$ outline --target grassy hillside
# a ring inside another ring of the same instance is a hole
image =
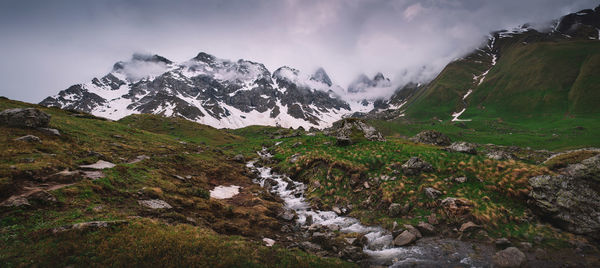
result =
[[[0,110],[21,107],[36,107],[51,115],[50,127],[60,130],[61,136],[55,136],[39,130],[0,126],[0,200],[4,201],[11,196],[24,195],[31,191],[38,193],[26,196],[30,204],[16,207],[0,207],[0,266],[4,267],[127,266],[205,267],[303,267],[352,266],[340,260],[318,257],[296,249],[286,249],[282,244],[266,248],[261,238],[274,236],[282,227],[276,216],[282,205],[249,178],[244,165],[231,159],[237,150],[249,152],[260,148],[259,142],[185,120],[148,115],[132,116],[115,123],[87,115],[8,100],[0,98]],[[81,164],[90,164],[102,159],[117,165],[113,168],[101,170],[105,177],[96,179],[84,178],[80,175],[70,176],[52,175],[64,170],[77,170]],[[224,200],[209,198],[209,191],[216,185],[242,185],[242,190],[235,198]],[[139,205],[139,200],[160,199],[170,204],[172,208],[152,209]],[[72,224],[106,220],[110,226],[104,228],[76,227]],[[39,137],[41,142],[21,142],[13,139],[29,134]],[[236,150],[224,144],[237,144]]]
[[[409,118],[415,120],[427,120],[434,118],[445,120],[451,119],[451,114],[463,108],[462,98],[469,89],[473,89],[473,93],[465,100],[467,109],[461,118],[479,120],[500,118],[514,123],[543,120],[552,121],[559,117],[596,118],[600,115],[600,107],[595,103],[600,103],[600,86],[598,73],[600,62],[600,46],[597,40],[539,40],[539,34],[531,33],[516,37],[500,39],[490,51],[499,56],[496,66],[491,66],[491,56],[481,51],[477,51],[463,59],[450,63],[424,91],[414,97],[409,104],[406,113]],[[479,85],[472,77],[480,75],[491,67],[483,83]]]

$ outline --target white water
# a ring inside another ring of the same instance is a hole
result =
[[[359,220],[351,217],[341,216],[332,211],[313,210],[304,197],[305,185],[299,182],[293,181],[289,177],[275,173],[268,167],[259,167],[254,164],[258,161],[254,160],[247,163],[247,167],[257,171],[260,175],[253,181],[264,187],[267,180],[272,179],[276,184],[272,185],[271,192],[275,193],[283,199],[285,208],[295,211],[298,217],[297,224],[305,227],[307,216],[311,215],[314,224],[336,228],[345,233],[359,233],[364,234],[368,241],[367,245],[363,248],[363,252],[370,256],[371,263],[379,265],[389,265],[393,267],[424,265],[466,267],[481,266],[481,262],[474,266],[470,257],[474,253],[466,251],[461,253],[455,252],[450,255],[444,255],[443,250],[447,244],[460,244],[465,242],[446,239],[447,240],[421,239],[427,244],[402,247],[394,247],[391,232],[379,226],[366,226],[361,224]],[[268,159],[272,157],[265,148],[257,154],[264,159]],[[466,244],[465,248],[471,248],[471,244]]]

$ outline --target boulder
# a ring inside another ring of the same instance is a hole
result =
[[[457,217],[461,217],[466,216],[470,214],[474,205],[473,202],[467,199],[461,198],[447,197],[441,201],[441,205],[445,212],[448,216]]]
[[[33,142],[37,142],[37,143],[41,142],[41,139],[39,137],[32,135],[27,135],[14,139],[16,141]]]
[[[404,246],[409,244],[415,241],[416,240],[416,236],[412,233],[407,230],[406,230],[403,232],[394,239],[393,242],[395,246]]]
[[[419,222],[417,226],[417,228],[422,234],[427,235],[433,235],[437,232],[435,232],[435,227],[432,225],[428,223],[423,222]]]
[[[567,167],[564,172],[568,175],[580,179],[590,180],[600,182],[600,154],[591,157],[586,159],[576,164],[572,164]]]
[[[324,131],[325,135],[336,137],[336,141],[337,145],[347,145],[352,144],[358,142],[362,140],[375,141],[385,141],[385,139],[374,127],[367,124],[364,120],[355,118],[346,118],[336,122],[329,128]]]
[[[470,154],[475,154],[477,153],[476,149],[476,145],[470,143],[464,142],[454,142],[449,146],[445,148],[448,151],[454,152],[458,152]]]
[[[561,175],[543,175],[530,178],[529,183],[532,189],[529,194],[531,204],[536,212],[553,224],[568,231],[573,233],[592,236],[596,239],[600,239],[600,192],[599,194],[600,184],[593,180],[586,179],[587,175],[580,177],[575,177],[559,174]],[[579,174],[588,174],[587,171],[582,171],[577,168]]]
[[[417,175],[423,172],[430,172],[434,171],[432,165],[427,162],[424,161],[417,157],[411,157],[409,160],[404,163],[401,167],[404,174],[409,175]]]
[[[233,160],[240,163],[244,163],[245,161],[245,159],[243,155],[241,154],[237,154],[239,155],[235,155],[233,158]]]
[[[8,109],[0,112],[0,124],[15,127],[25,127],[32,128],[43,127],[47,127],[49,123],[51,116],[35,108],[18,108],[14,109]]]
[[[440,146],[447,146],[451,144],[450,140],[447,136],[440,132],[431,130],[427,130],[419,133],[410,139],[412,141],[416,143],[420,143],[429,144]]]
[[[403,227],[408,231],[414,235],[415,235],[416,238],[422,238],[422,234],[421,233],[418,229],[413,226],[408,224],[404,224]]]
[[[440,192],[440,191],[430,187],[426,187],[424,190],[425,195],[429,198],[432,199],[437,199],[441,194],[442,196],[442,192]]]
[[[525,254],[515,247],[509,247],[494,254],[493,258],[493,267],[504,267],[502,268],[516,267],[514,268],[521,267],[525,263],[526,259]]]

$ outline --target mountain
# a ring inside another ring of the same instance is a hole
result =
[[[334,85],[324,69],[320,68],[311,76],[289,67],[281,67],[271,74],[263,64],[246,60],[230,61],[202,52],[195,57],[180,63],[175,63],[161,56],[136,54],[129,61],[116,63],[109,74],[86,83],[74,85],[42,101],[42,105],[82,111],[112,119],[118,119],[131,114],[145,113],[169,116],[178,116],[197,122],[221,128],[236,128],[252,125],[277,125],[285,127],[323,128],[340,119],[345,115],[350,113],[350,105],[337,96],[344,91],[341,87]]]
[[[510,30],[504,30],[492,33],[484,45],[471,53],[448,64],[443,70],[428,86],[411,97],[406,106],[406,116],[411,119],[422,120],[434,119],[459,121],[480,118],[499,118],[513,122],[530,121],[568,117],[586,117],[600,114],[600,81],[598,75],[600,68],[600,7],[563,16],[549,31],[539,31],[527,25]]]

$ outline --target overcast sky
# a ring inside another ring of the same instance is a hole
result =
[[[222,0],[186,1],[164,0],[126,0],[62,1],[0,0],[0,95],[29,102],[37,102],[73,84],[84,82],[107,73],[116,61],[129,59],[134,52],[155,53],[176,61],[188,60],[202,50],[221,58],[236,60],[242,58],[264,63],[271,72],[284,64],[310,73],[322,65],[334,82],[346,87],[360,72],[371,76],[380,71],[397,83],[430,79],[450,61],[465,54],[482,43],[488,32],[529,22],[546,23],[567,13],[597,6],[599,1],[583,0],[323,0]]]

